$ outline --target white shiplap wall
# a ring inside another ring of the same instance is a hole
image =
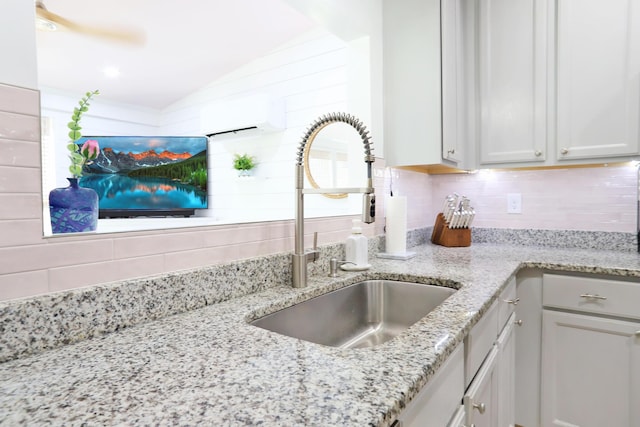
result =
[[[298,143],[306,127],[322,114],[335,111],[351,112],[356,100],[349,100],[349,93],[360,93],[350,86],[368,85],[368,79],[350,77],[349,70],[362,66],[361,61],[368,59],[368,54],[352,55],[354,49],[367,49],[368,44],[345,42],[323,30],[314,30],[249,63],[174,104],[164,111],[162,120],[164,133],[181,134],[197,134],[200,130],[201,111],[213,103],[265,94],[276,100],[284,100],[286,113],[286,130],[245,136],[230,139],[212,140],[210,148],[210,215],[222,221],[232,220],[239,222],[292,218],[294,211],[293,185],[294,161]],[[330,200],[317,195],[305,199],[308,216],[338,215],[359,212],[360,199],[355,197],[348,200]],[[238,178],[231,165],[234,153],[247,153],[256,157],[259,165],[251,179]]]

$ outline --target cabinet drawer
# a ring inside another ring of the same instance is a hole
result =
[[[606,315],[634,318],[640,318],[640,283],[598,278],[591,278],[550,274],[545,274],[543,278],[543,305],[547,307],[554,307],[578,311],[588,312]]]
[[[519,301],[516,296],[516,283],[515,278],[512,278],[507,286],[501,293],[498,300],[498,331],[502,330],[510,316],[515,311],[515,307]]]
[[[492,348],[498,334],[498,325],[497,321],[498,315],[498,302],[495,302],[465,338],[464,342],[465,380],[465,388],[470,384],[487,355]]]

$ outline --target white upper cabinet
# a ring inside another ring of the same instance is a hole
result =
[[[544,162],[547,156],[546,97],[547,92],[546,33],[546,0],[482,0],[478,3],[478,57],[479,115],[479,161],[482,166],[497,163],[534,162]]]
[[[628,160],[640,154],[640,0],[394,0],[383,2],[385,157],[388,166],[443,165],[471,169],[479,167],[526,167],[583,164]]]
[[[383,2],[384,112],[385,161],[388,166],[417,166],[442,164],[460,167],[462,149],[457,141],[463,136],[457,135],[458,119],[447,116],[457,111],[457,100],[463,96],[455,69],[442,71],[443,66],[456,66],[460,43],[457,39],[447,39],[447,49],[443,56],[442,33],[447,37],[455,37],[458,31],[455,27],[450,27],[449,19],[455,20],[457,11],[455,4],[461,1],[446,2],[441,12],[440,0],[394,0]],[[443,144],[443,92],[446,92],[445,110],[447,115],[444,120],[448,129],[446,149]],[[442,22],[443,12],[447,23]]]
[[[456,167],[462,167],[464,162],[465,146],[469,131],[467,111],[468,98],[466,82],[463,67],[465,60],[465,49],[464,14],[463,0],[449,0],[441,2],[441,22],[442,26],[441,57],[443,74],[442,79],[442,158],[446,161],[452,162]]]
[[[640,153],[640,3],[636,0],[480,0],[477,4],[477,93],[478,161],[480,166],[549,166],[563,164],[581,164],[628,159]]]
[[[557,80],[555,137],[557,160],[624,156],[637,154],[639,150],[640,94],[640,3],[636,0],[554,0],[552,9],[557,12],[555,34],[557,54],[556,75]]]

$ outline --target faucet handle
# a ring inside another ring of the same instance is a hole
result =
[[[314,232],[314,239],[313,248],[314,249],[305,251],[306,258],[307,262],[314,262],[318,260],[320,256],[320,253],[317,246],[318,232]]]

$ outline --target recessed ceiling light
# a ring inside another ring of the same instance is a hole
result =
[[[108,78],[115,78],[119,77],[121,73],[119,69],[120,68],[118,68],[114,66],[110,66],[112,67],[107,67],[103,69],[103,74]]]

